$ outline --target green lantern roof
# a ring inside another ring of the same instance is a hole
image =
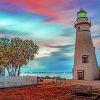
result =
[[[78,18],[81,18],[86,17],[87,13],[83,10],[81,9],[77,14]]]

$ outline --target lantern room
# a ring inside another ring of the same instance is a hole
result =
[[[88,14],[82,9],[77,13],[78,18],[82,18],[87,17],[86,15]]]

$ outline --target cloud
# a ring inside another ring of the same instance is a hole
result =
[[[43,47],[39,49],[41,50],[37,53],[40,53],[36,55],[36,58],[46,57],[50,56],[51,53],[59,50],[57,48],[51,49],[53,48]]]
[[[91,33],[92,37],[93,43],[96,48],[100,47],[100,25],[98,24],[94,25],[93,25],[91,30],[92,34]]]
[[[93,24],[91,28],[91,30],[92,34],[96,34],[100,33],[100,25],[98,24]]]
[[[1,37],[5,36],[12,37],[18,36],[21,38],[34,40],[39,46],[40,48],[39,53],[36,57],[36,62],[29,63],[28,65],[22,68],[23,72],[42,71],[72,71],[73,63],[75,40],[75,35],[74,22],[77,18],[76,19],[77,15],[76,16],[77,11],[81,8],[85,9],[88,13],[88,15],[92,21],[92,25],[91,29],[94,46],[99,47],[100,47],[100,38],[99,34],[100,30],[99,25],[100,27],[99,14],[100,10],[98,9],[100,8],[99,4],[99,0],[91,0],[91,3],[86,0],[37,0],[0,0],[0,25]],[[99,50],[98,52],[96,51],[97,57],[99,54]]]
[[[94,38],[93,41],[94,46],[97,48],[99,47],[100,49],[100,37],[96,37],[98,38]]]
[[[72,44],[70,45],[60,45],[52,46],[48,45],[47,47],[54,48],[59,48],[61,50],[65,50],[63,51],[67,50],[65,49],[70,50],[74,48],[74,45]]]
[[[100,34],[93,34],[92,37],[92,39],[95,39],[100,37]]]
[[[71,23],[72,19],[67,15],[73,14],[69,12],[73,12],[71,11],[73,10],[69,11],[71,9],[69,6],[69,8],[67,7],[66,9],[66,4],[71,6],[72,8],[72,4],[69,2],[72,2],[72,0],[41,0],[41,2],[38,0],[23,0],[25,1],[21,0],[22,1],[14,0],[2,0],[1,3],[4,4],[6,5],[3,5],[3,8],[5,9],[14,10],[12,9],[11,8],[11,7],[13,8],[12,6],[14,6],[14,8],[15,13],[17,9],[18,12],[17,8],[21,8],[19,10],[20,13],[20,10],[27,12],[34,13],[42,15],[49,16],[48,18],[44,19],[45,22],[54,21],[65,23]]]
[[[59,71],[64,71],[66,68],[66,72],[70,72],[73,65],[72,61],[73,63],[73,55],[69,55],[72,54],[73,54],[74,50],[74,45],[65,45],[61,46],[57,45],[59,46],[55,45],[57,46],[45,46],[48,47],[50,50],[50,47],[52,51],[53,49],[57,50],[55,51],[50,52],[49,56],[44,56],[40,58],[36,58],[42,66],[49,66],[44,68],[46,69],[44,70],[49,71],[49,70],[52,71],[56,71],[54,72]]]
[[[72,53],[74,48],[74,45],[65,45],[61,46],[57,45],[59,46],[55,45],[57,46],[47,46],[43,48],[45,49],[41,49],[43,54],[42,56],[40,52],[40,56],[38,58],[36,55],[35,62],[33,61],[34,62],[29,62],[27,66],[23,66],[21,70],[22,73],[27,72],[45,72],[43,71],[48,72],[71,72],[71,71],[73,64],[73,56],[69,56],[68,54]],[[48,54],[45,54],[46,53]]]
[[[66,37],[75,37],[76,33],[74,27],[70,26],[68,26],[61,32],[63,33],[59,34],[59,36]]]
[[[0,38],[7,36],[8,35],[4,33],[0,33]]]

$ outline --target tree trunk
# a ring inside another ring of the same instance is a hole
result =
[[[7,66],[7,69],[9,76],[15,76],[15,67],[11,66]]]
[[[12,72],[11,70],[12,76],[16,76],[16,69],[17,67],[16,66],[12,66]]]
[[[11,70],[11,76],[14,76],[14,69],[12,65]]]
[[[20,65],[18,71],[18,76],[20,76]]]
[[[7,69],[9,76],[11,76],[10,70],[8,66]]]
[[[16,67],[17,66],[8,66],[7,69],[9,76],[19,76],[20,74],[20,66]]]
[[[6,68],[2,67],[0,69],[0,76],[5,76],[5,69]]]

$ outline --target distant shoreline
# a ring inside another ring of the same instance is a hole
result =
[[[72,74],[72,72],[25,72],[23,73],[32,74],[43,74],[41,73],[46,74]]]
[[[69,79],[73,79],[73,73],[71,72],[27,72],[29,73],[25,72],[20,74],[22,75],[20,76],[34,76],[43,77],[47,76],[52,77],[59,77]]]

